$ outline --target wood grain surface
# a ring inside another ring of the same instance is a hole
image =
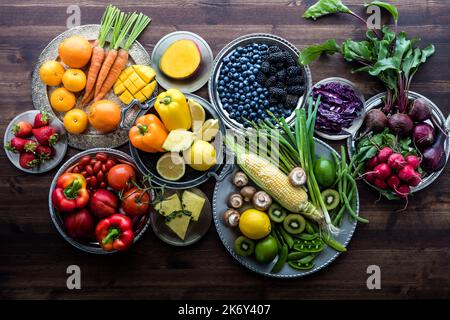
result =
[[[411,198],[407,212],[395,212],[404,204],[385,200],[377,201],[377,194],[360,182],[361,213],[370,219],[370,225],[358,227],[346,253],[325,269],[304,279],[288,280],[272,280],[252,273],[235,262],[222,245],[213,226],[202,241],[188,248],[175,248],[164,244],[149,230],[129,252],[103,257],[85,254],[72,247],[61,238],[52,224],[48,211],[48,190],[56,170],[40,175],[27,175],[16,169],[9,162],[2,147],[0,154],[0,299],[216,299],[359,299],[450,298],[450,170],[449,166],[433,185]],[[215,54],[234,38],[251,32],[268,32],[285,38],[300,48],[332,37],[342,40],[348,37],[362,38],[363,30],[355,19],[345,16],[326,17],[315,22],[301,18],[303,10],[314,1],[238,0],[219,1],[207,0],[142,0],[114,2],[123,10],[141,11],[153,18],[152,24],[139,39],[150,53],[156,42],[167,33],[178,30],[196,32],[208,41]],[[67,7],[76,3],[70,0],[26,0],[22,1],[2,0],[0,6],[0,132],[3,133],[9,121],[17,114],[33,108],[31,97],[31,74],[40,53],[50,40],[66,29]],[[428,97],[437,104],[446,116],[450,111],[450,0],[418,0],[391,1],[399,7],[400,25],[410,36],[420,37],[424,44],[434,43],[437,51],[415,77],[412,89]],[[356,83],[367,98],[383,89],[376,80],[365,75],[350,73],[350,66],[337,57],[321,58],[312,65],[313,82],[331,76],[345,77]],[[107,1],[80,1],[81,24],[98,23]],[[66,267],[72,264],[80,265],[82,272],[82,289],[69,291],[66,287]],[[378,265],[381,269],[381,290],[368,290],[366,286],[368,265]],[[362,0],[345,0],[351,8],[363,15]],[[212,180],[201,187],[210,196],[214,186]],[[206,87],[197,93],[207,98]],[[70,149],[66,159],[78,151]]]

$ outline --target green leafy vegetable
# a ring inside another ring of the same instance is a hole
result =
[[[347,7],[339,0],[320,0],[306,10],[303,15],[304,18],[311,18],[315,20],[320,17],[326,15],[340,12],[341,13],[351,13],[351,10]]]
[[[340,52],[341,48],[334,39],[330,39],[321,44],[312,45],[307,48],[300,53],[299,60],[300,64],[306,65],[315,60],[322,54],[326,54],[331,55],[335,53]]]
[[[373,5],[380,7],[388,11],[392,16],[395,22],[397,22],[399,16],[397,8],[395,6],[385,2],[379,1],[372,1],[371,3],[364,5],[367,7]]]

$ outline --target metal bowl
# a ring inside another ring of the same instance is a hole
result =
[[[76,154],[63,164],[56,174],[50,187],[49,196],[49,207],[50,215],[54,225],[62,237],[73,246],[82,251],[95,254],[110,254],[118,251],[104,251],[96,240],[88,241],[89,240],[84,241],[75,239],[68,236],[65,230],[62,215],[64,214],[59,213],[53,206],[51,197],[52,193],[55,188],[58,177],[75,164],[85,155],[94,155],[99,152],[101,152],[130,164],[134,164],[133,159],[126,153],[116,150],[108,148],[94,148]],[[134,243],[140,239],[150,224],[150,214],[147,214],[133,219],[133,227],[135,235]],[[136,172],[139,177],[143,176],[136,167]]]
[[[410,100],[420,98],[425,100],[432,110],[432,122],[439,124],[443,128],[448,127],[446,119],[439,108],[430,100],[424,96],[418,93],[409,90],[408,97]],[[432,173],[425,176],[422,181],[418,186],[411,188],[412,193],[416,192],[425,188],[434,182],[439,176],[445,168],[445,165],[441,170]],[[381,93],[372,97],[366,101],[365,106],[365,112],[378,107],[384,103],[383,99],[386,95],[386,93]],[[359,136],[361,129],[360,129],[347,139],[347,144],[349,156],[352,157],[356,150],[356,138]],[[450,140],[447,136],[444,147],[446,155],[446,163],[449,157],[450,151]],[[373,187],[375,187],[368,182],[364,179],[367,184]]]
[[[336,77],[331,77],[322,80],[318,82],[312,87],[308,97],[312,94],[312,89],[331,82],[337,82],[348,86],[352,88],[357,96],[361,99],[363,105],[362,109],[358,115],[353,121],[352,125],[348,128],[344,128],[344,130],[349,133],[346,134],[332,134],[323,132],[316,129],[315,130],[318,136],[330,140],[342,140],[348,138],[352,134],[359,130],[364,121],[365,109],[364,111],[365,100],[364,96],[360,90],[356,86],[354,83],[344,78]]]
[[[130,142],[130,152],[140,170],[145,174],[151,175],[152,182],[158,185],[163,185],[172,189],[185,189],[197,186],[205,182],[211,177],[218,178],[218,173],[225,162],[225,149],[223,145],[223,140],[225,136],[225,127],[221,119],[215,110],[208,101],[194,94],[185,93],[186,98],[190,98],[197,101],[205,109],[206,119],[218,119],[220,131],[211,144],[213,145],[216,151],[217,160],[217,164],[212,167],[208,170],[203,172],[195,170],[186,165],[186,171],[184,176],[178,181],[170,181],[163,178],[159,175],[156,169],[157,162],[163,153],[148,153],[137,149]],[[156,98],[153,98],[143,105],[136,100],[122,110],[122,119],[129,109],[136,107],[140,108],[136,118],[148,113],[152,113],[156,114],[156,110],[153,108]]]
[[[293,44],[282,38],[274,35],[261,33],[255,33],[242,36],[227,44],[219,53],[215,58],[208,86],[208,90],[211,101],[214,106],[227,127],[235,129],[241,129],[245,128],[242,124],[230,118],[227,111],[224,109],[218,94],[217,86],[220,70],[223,65],[223,59],[239,46],[243,46],[254,42],[269,45],[276,45],[285,50],[291,53],[295,60],[297,61],[300,52]],[[305,79],[305,90],[303,96],[300,97],[296,108],[302,108],[306,101],[305,97],[309,92],[312,85],[312,79],[310,70],[308,66],[300,66],[302,67]],[[295,110],[293,110],[292,114],[286,119],[289,125],[295,120]]]

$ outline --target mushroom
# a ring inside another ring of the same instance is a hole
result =
[[[228,205],[233,208],[236,209],[237,209],[243,206],[244,202],[243,196],[241,194],[237,193],[233,193],[229,196],[228,201]]]
[[[248,202],[251,201],[251,200],[253,196],[256,192],[257,191],[255,187],[251,186],[246,186],[241,189],[240,193],[244,199],[244,201]]]
[[[298,167],[296,167],[292,169],[288,176],[289,181],[291,185],[295,187],[299,187],[303,186],[306,182],[307,177],[306,173],[303,168]]]
[[[237,171],[233,178],[233,183],[236,187],[241,188],[247,185],[249,181],[247,175],[241,171]]]
[[[224,220],[226,225],[231,227],[235,227],[239,224],[240,214],[237,210],[228,208],[224,213]]]
[[[253,196],[252,201],[254,208],[261,211],[265,211],[268,210],[272,203],[272,199],[269,194],[263,191],[257,191]]]

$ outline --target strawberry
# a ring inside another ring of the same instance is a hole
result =
[[[33,140],[29,139],[25,139],[16,137],[13,137],[10,142],[5,145],[5,149],[14,152],[18,152],[20,153],[25,152],[34,153],[36,150],[38,146],[37,142]]]
[[[12,132],[16,137],[23,138],[30,136],[30,135],[32,131],[32,126],[29,122],[23,121],[21,121],[13,125]]]
[[[39,128],[45,126],[49,124],[49,116],[47,112],[45,111],[40,111],[40,113],[35,116],[33,128]]]
[[[36,154],[39,158],[40,161],[44,161],[52,159],[55,153],[55,149],[53,147],[47,146],[39,145],[36,150]]]
[[[19,162],[20,166],[24,168],[29,169],[38,166],[39,164],[40,163],[35,154],[29,153],[23,152],[25,153],[20,153]]]
[[[59,139],[59,135],[57,129],[49,125],[38,128],[36,128],[32,129],[32,132],[35,137],[39,143],[40,144],[46,146],[52,146],[57,143]]]

